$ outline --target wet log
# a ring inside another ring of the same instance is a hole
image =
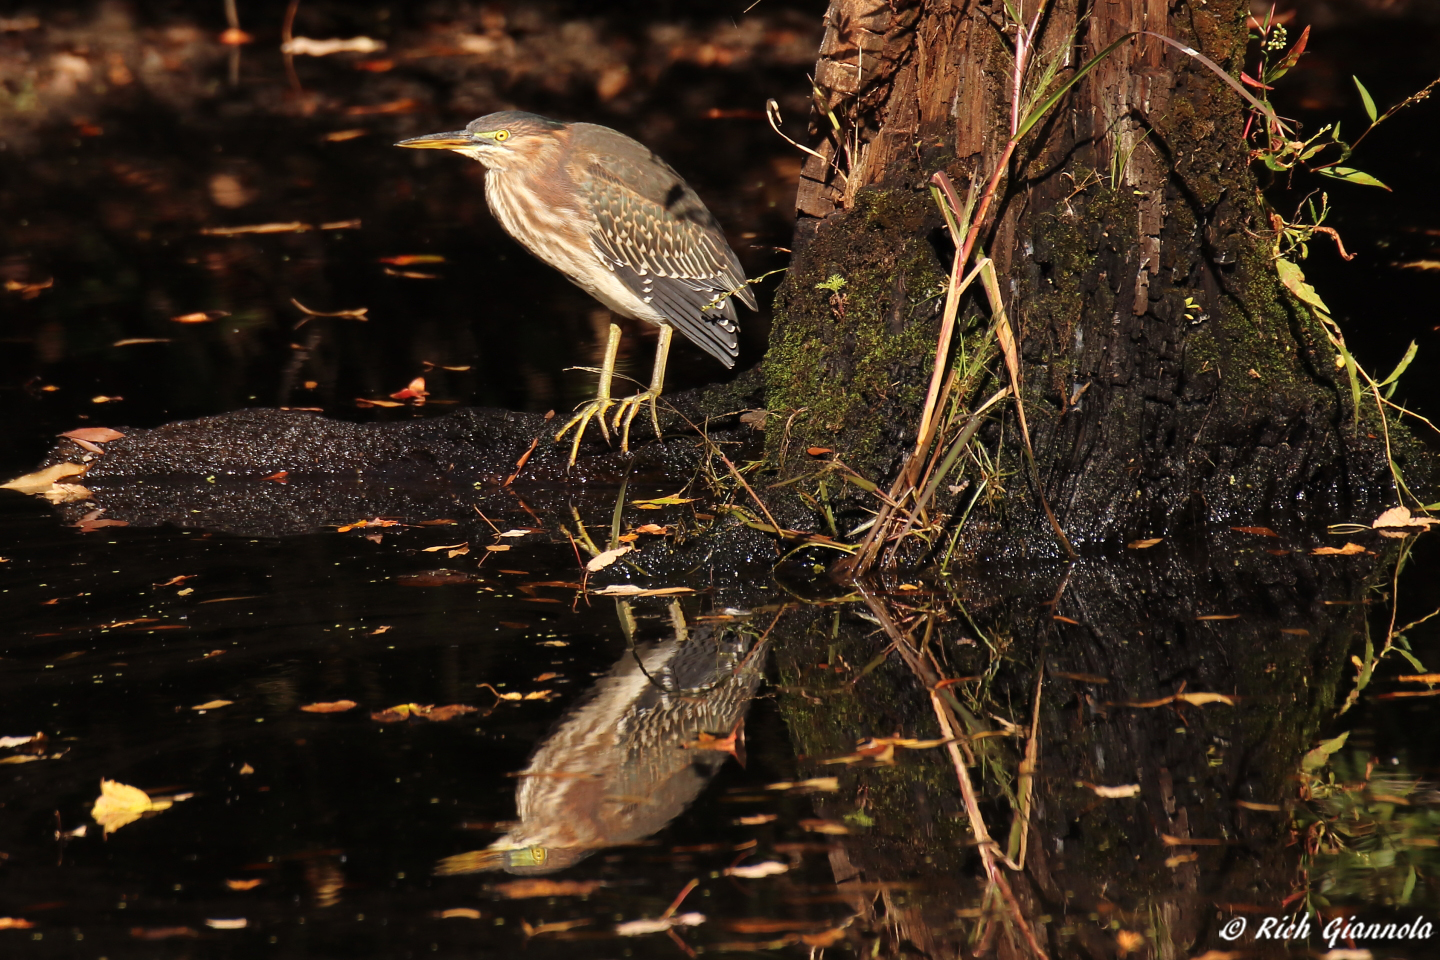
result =
[[[1353,411],[1334,352],[1313,318],[1278,283],[1271,261],[1272,226],[1263,214],[1244,136],[1245,104],[1212,71],[1152,37],[1133,37],[1084,78],[1022,144],[1006,170],[980,247],[993,259],[1020,342],[1024,403],[1034,441],[1040,488],[1027,485],[1013,408],[979,435],[998,465],[985,476],[970,468],[968,498],[983,478],[991,483],[959,541],[971,553],[998,550],[1060,555],[1035,496],[1042,491],[1074,543],[1117,542],[1221,518],[1263,519],[1287,511],[1327,517],[1375,510],[1392,490],[1374,411]],[[767,377],[769,407],[789,420],[789,430],[769,434],[768,455],[776,469],[793,474],[797,450],[825,446],[873,481],[888,482],[915,441],[954,247],[928,188],[931,175],[944,170],[959,186],[986,181],[1009,137],[1013,37],[1000,2],[832,0],[816,75],[815,153],[806,163],[797,200],[797,254],[777,298]],[[1111,42],[1137,30],[1164,34],[1201,51],[1233,74],[1243,65],[1249,4],[1240,0],[1169,6],[1122,0],[1098,7],[1064,0],[1046,6],[1033,63],[1054,63],[1061,78]],[[975,321],[963,350],[988,322],[977,284],[961,312]],[[958,514],[966,503],[942,492],[937,511]],[[1416,462],[1421,453],[1402,443],[1396,458]]]

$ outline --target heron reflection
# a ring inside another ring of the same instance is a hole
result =
[[[705,623],[690,632],[678,604],[671,604],[671,636],[658,643],[636,643],[561,721],[550,737],[541,744],[520,776],[516,799],[518,823],[487,849],[455,855],[440,861],[436,873],[446,875],[502,869],[515,874],[544,874],[571,866],[597,850],[642,839],[660,830],[693,802],[736,747],[744,716],[762,678],[768,643],[740,622]],[[619,604],[628,637],[633,622],[628,604]]]

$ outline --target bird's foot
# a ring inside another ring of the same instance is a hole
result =
[[[573,467],[577,461],[578,450],[587,426],[593,420],[597,422],[608,443],[609,433],[606,421],[607,411],[618,402],[607,396],[601,396],[581,404],[577,409],[577,413],[555,434],[555,441],[559,441],[573,428],[575,429],[569,461],[569,465]]]
[[[660,392],[651,388],[616,402],[618,406],[610,425],[622,435],[622,450],[628,451],[628,442],[631,425],[643,405],[648,404],[656,438],[660,439],[662,435],[658,419],[656,403]]]

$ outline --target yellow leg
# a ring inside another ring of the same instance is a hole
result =
[[[580,405],[575,416],[562,427],[555,438],[558,443],[573,426],[575,430],[569,463],[572,467],[576,461],[580,444],[587,425],[592,419],[596,419],[607,441],[609,437],[605,419],[608,409],[617,402],[611,398],[611,383],[621,337],[621,327],[612,323],[610,327],[606,350],[602,366],[599,371],[599,382],[596,397]]]
[[[648,404],[657,440],[661,437],[656,402],[662,391],[670,346],[674,330],[669,325],[661,324],[651,382],[648,389],[620,401],[611,425],[622,432],[622,450],[628,450],[628,440],[631,424],[642,404]]]

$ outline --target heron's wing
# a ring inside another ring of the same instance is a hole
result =
[[[755,310],[755,296],[745,281],[744,271],[719,227],[700,199],[671,168],[652,154],[638,159],[623,155],[597,152],[583,170],[574,171],[575,182],[586,196],[596,225],[591,239],[606,264],[625,285],[698,346],[729,367],[738,353],[738,328],[735,298]]]

